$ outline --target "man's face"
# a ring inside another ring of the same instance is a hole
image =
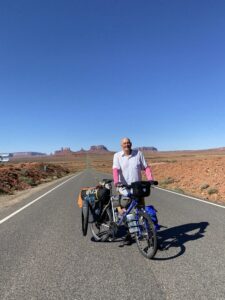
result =
[[[129,139],[123,139],[121,145],[124,152],[130,152],[131,150],[132,143],[131,142]]]

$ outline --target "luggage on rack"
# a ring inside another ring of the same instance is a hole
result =
[[[103,207],[108,204],[109,200],[110,202],[111,184],[112,180],[107,179],[103,179],[99,184],[98,186],[94,187],[84,187],[80,190],[77,201],[79,208],[81,208],[81,212],[82,230],[84,236],[88,235],[87,234],[88,227],[88,223],[92,223],[94,222],[99,218],[100,218]]]
[[[79,193],[77,202],[79,207],[82,208],[83,202],[84,201],[88,201],[91,206],[95,206],[95,203],[99,201],[100,201],[104,204],[108,202],[110,198],[110,190],[104,187],[100,186],[96,187],[85,187],[80,190],[80,193]]]

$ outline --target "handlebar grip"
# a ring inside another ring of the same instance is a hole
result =
[[[151,185],[158,185],[158,181],[152,180],[150,181],[149,181]]]

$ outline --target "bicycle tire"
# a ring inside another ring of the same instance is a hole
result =
[[[89,211],[89,205],[87,204],[83,206],[81,212],[82,229],[83,236],[86,236],[87,234],[88,227]]]
[[[154,224],[151,219],[147,213],[143,211],[139,211],[137,216],[138,218],[138,223],[139,231],[135,236],[137,246],[141,254],[145,257],[149,259],[152,259],[155,255],[157,251],[158,247],[157,246],[157,237],[155,228]]]
[[[100,218],[100,220],[98,219],[94,222],[92,223],[90,227],[91,229],[92,235],[95,241],[102,242],[104,242],[108,240],[111,234],[110,224],[111,224],[113,219],[111,210],[109,209],[111,208],[107,208],[107,209],[103,211],[103,213]]]

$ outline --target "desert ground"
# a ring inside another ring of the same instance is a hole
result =
[[[225,204],[225,172],[225,149],[214,149],[216,150],[189,151],[153,152],[145,152],[145,157],[152,169],[154,178],[159,181],[159,185],[163,188],[171,190],[215,202]],[[105,153],[84,153],[75,155],[59,156],[49,156],[37,158],[29,158],[12,161],[0,165],[0,195],[14,194],[21,190],[30,189],[35,186],[60,178],[69,174],[81,171],[86,168],[91,168],[111,174],[112,172],[112,165],[113,153],[107,152]]]
[[[179,193],[182,193],[215,202],[220,203],[225,203],[225,184],[224,186],[225,178],[225,149],[220,150],[198,151],[183,151],[144,153],[146,159],[151,167],[155,179],[159,181],[159,186],[166,189],[173,190]],[[112,173],[112,159],[113,155],[106,154],[101,156],[93,155],[89,160],[92,168],[102,171]]]

